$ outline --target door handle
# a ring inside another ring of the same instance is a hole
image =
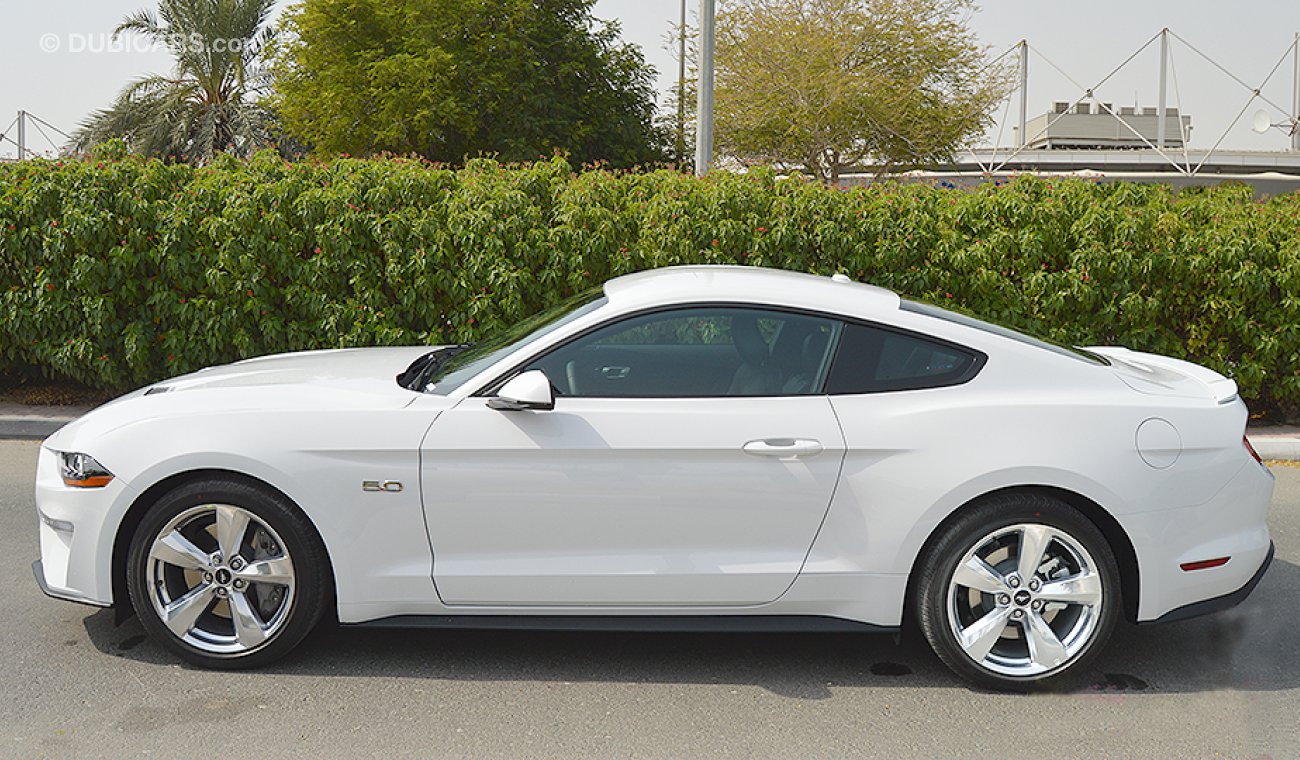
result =
[[[781,439],[764,439],[747,442],[743,447],[744,452],[751,455],[772,457],[785,459],[816,455],[824,450],[820,441],[808,439],[783,438]]]
[[[625,366],[606,366],[601,369],[602,376],[608,379],[622,379],[630,374],[630,368]]]

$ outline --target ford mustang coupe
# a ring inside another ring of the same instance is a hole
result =
[[[889,630],[914,620],[939,657],[958,674],[985,687],[1022,690],[1050,685],[1095,657],[1121,617],[1137,623],[1175,620],[1234,605],[1252,591],[1273,555],[1266,519],[1274,479],[1243,437],[1247,414],[1233,381],[1192,363],[1118,348],[1067,349],[850,280],[753,268],[674,267],[624,276],[474,346],[344,349],[270,356],[202,370],[129,393],[70,424],[43,442],[37,475],[41,559],[33,569],[49,596],[136,612],[150,635],[181,658],[208,668],[240,668],[267,664],[291,651],[323,617],[345,624],[683,630]]]

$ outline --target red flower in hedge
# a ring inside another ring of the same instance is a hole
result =
[[[47,283],[47,290],[52,291],[56,288],[55,287],[53,283]]]
[[[253,295],[253,291],[251,288],[246,291],[248,297],[252,297]]]

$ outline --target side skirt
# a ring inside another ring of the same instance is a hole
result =
[[[822,616],[782,615],[687,615],[664,616],[636,615],[404,615],[387,617],[365,622],[344,624],[349,627],[380,628],[409,628],[506,630],[637,632],[690,632],[723,633],[738,632],[771,633],[832,632],[849,633],[898,633],[898,627],[882,626],[839,618]]]

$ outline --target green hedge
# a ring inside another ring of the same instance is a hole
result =
[[[1300,195],[1255,202],[1244,185],[1175,193],[1161,186],[1024,179],[967,192],[910,185],[834,190],[761,172],[696,180],[670,171],[636,174],[573,170],[562,159],[519,167],[478,160],[459,172],[403,159],[289,163],[262,154],[247,162],[224,160],[203,168],[137,160],[53,163],[37,161],[0,165],[0,366],[11,374],[42,374],[116,391],[207,365],[270,352],[322,347],[467,341],[617,274],[679,263],[742,263],[849,275],[1067,343],[1121,345],[1188,358],[1233,375],[1255,411],[1294,419],[1300,410]]]

